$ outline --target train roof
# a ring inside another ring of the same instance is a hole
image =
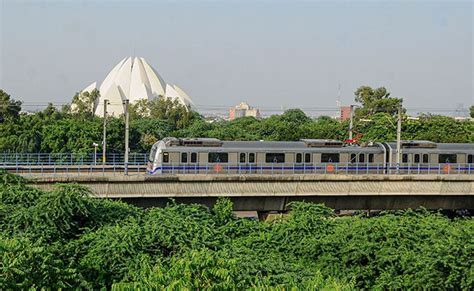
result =
[[[458,151],[467,152],[474,152],[474,143],[436,143],[429,141],[402,141],[402,150],[406,152],[430,152],[434,153],[441,152],[460,152]],[[393,149],[396,149],[396,142],[395,141],[386,143]]]

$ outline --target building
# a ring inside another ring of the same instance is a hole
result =
[[[350,119],[351,110],[351,106],[341,106],[340,109],[340,119],[341,121],[345,121]]]
[[[243,102],[232,108],[229,111],[229,120],[233,120],[237,118],[249,116],[257,118],[260,118],[260,114],[259,109],[254,108],[250,106],[246,103]]]
[[[193,104],[190,98],[182,89],[175,85],[167,84],[159,74],[148,64],[144,58],[138,57],[126,57],[117,64],[107,75],[98,89],[100,93],[100,98],[96,102],[94,111],[96,115],[103,116],[104,100],[108,100],[107,114],[117,116],[124,113],[124,101],[127,100],[131,103],[144,99],[149,100],[156,98],[162,98],[164,97],[178,100],[182,104],[189,107]],[[90,92],[98,87],[95,81],[80,92]]]

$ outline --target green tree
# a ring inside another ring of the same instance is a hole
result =
[[[473,118],[474,118],[474,105],[473,105],[469,108],[470,112],[470,117]]]
[[[390,97],[390,94],[385,87],[381,87],[374,89],[368,86],[361,86],[354,92],[355,96],[355,101],[361,104],[362,108],[357,108],[355,111],[357,117],[363,117],[371,115],[378,112],[385,112],[393,115],[397,113],[399,107],[402,106],[403,100],[402,98],[398,98]]]
[[[94,89],[90,92],[80,92],[76,93],[73,99],[71,106],[71,112],[84,117],[93,117],[96,106],[100,96],[99,90]]]
[[[0,89],[0,123],[16,120],[19,116],[19,114],[21,110],[21,106],[22,102],[13,100],[10,95],[5,92],[4,90]]]
[[[150,101],[149,102],[148,106],[151,118],[167,120],[174,128],[178,129],[183,128],[188,125],[194,116],[190,109],[184,105],[180,104],[178,100],[173,100],[170,98],[157,98]]]

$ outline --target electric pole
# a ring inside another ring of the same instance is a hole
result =
[[[128,171],[129,153],[129,101],[127,98],[124,102],[125,116],[125,144],[124,163],[124,175],[128,175]]]
[[[106,161],[106,135],[107,117],[107,108],[108,100],[106,99],[104,99],[103,118],[103,139],[102,143],[103,147],[102,160],[103,165],[105,165]]]
[[[353,142],[352,143],[353,133],[353,117],[354,105],[350,105],[350,116],[349,133],[349,140],[351,140],[351,145]]]
[[[396,154],[397,172],[399,171],[400,162],[401,154],[401,125],[402,121],[401,116],[401,106],[398,107],[397,120],[397,131]]]

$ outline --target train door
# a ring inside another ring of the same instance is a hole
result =
[[[305,168],[304,170],[303,158],[303,154],[301,153],[296,153],[295,156],[294,165],[294,169],[295,173],[300,173],[304,172]]]

